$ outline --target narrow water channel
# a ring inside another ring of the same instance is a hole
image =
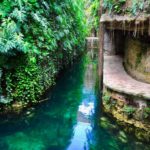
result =
[[[116,125],[115,121],[111,120],[103,115],[99,112],[100,108],[99,104],[98,89],[96,85],[97,73],[97,65],[96,60],[92,61],[88,55],[78,62],[58,79],[56,86],[46,95],[49,100],[37,106],[30,108],[26,110],[22,113],[14,116],[10,115],[5,116],[0,118],[0,150],[148,150],[149,146],[138,141],[133,137],[131,135],[127,135],[120,127]]]

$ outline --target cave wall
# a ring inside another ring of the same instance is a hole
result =
[[[125,41],[125,46],[124,53],[125,51],[124,60],[124,65],[126,70],[129,74],[130,75],[136,79],[143,82],[150,83],[150,46],[149,41],[146,41],[147,37],[144,41],[144,36],[143,38],[141,37],[139,38],[127,37]]]
[[[122,55],[123,57],[124,53],[124,44],[125,36],[123,32],[119,30],[109,30],[105,29],[104,32],[104,45],[103,47],[105,55]]]

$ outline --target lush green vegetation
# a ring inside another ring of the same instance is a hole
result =
[[[84,0],[17,0],[2,0],[0,4],[0,67],[2,71],[1,90],[2,88],[1,94],[5,96],[5,104],[11,100],[30,102],[35,102],[43,92],[52,85],[54,84],[54,80],[57,73],[65,66],[73,62],[74,59],[83,52],[83,48],[86,34],[87,28],[84,12]]]
[[[132,4],[129,8],[128,6],[126,7],[125,5],[127,1],[128,0],[104,0],[103,3],[103,5],[104,9],[108,11],[109,13],[110,15],[110,13],[121,14],[127,14],[136,15],[143,11],[148,12],[149,12],[150,1],[146,0],[148,1],[140,0],[130,0]]]
[[[91,10],[91,15],[93,19],[92,18],[92,23],[91,27],[95,29],[96,32],[98,32],[99,28],[100,15],[99,14],[100,4],[100,0],[96,0],[92,1],[92,3],[90,9],[91,9],[90,12]]]
[[[126,115],[131,117],[132,114],[135,113],[136,110],[137,109],[132,106],[129,106],[125,105],[123,109],[123,111]]]
[[[150,107],[146,107],[145,109],[144,107],[144,113],[143,114],[145,119],[148,119],[150,116]]]
[[[104,0],[103,5],[104,8],[109,10],[109,13],[113,12],[117,13],[121,13],[122,11],[122,6],[125,4],[126,0]]]
[[[103,96],[103,99],[104,103],[109,104],[111,103],[111,97],[109,93],[107,92],[105,92]]]
[[[97,34],[99,29],[99,23],[100,17],[99,13],[100,5],[100,0],[85,0],[86,6],[85,5],[86,14],[88,21],[87,20],[88,24],[88,28],[89,32],[87,33],[95,32],[95,34]]]

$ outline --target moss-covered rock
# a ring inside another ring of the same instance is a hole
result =
[[[138,107],[136,108],[130,104],[130,106],[128,106],[128,102],[125,102],[124,103],[124,107],[121,106],[123,105],[118,104],[118,102],[121,96],[119,96],[118,100],[117,97],[114,97],[114,91],[111,93],[108,89],[106,90],[105,88],[105,96],[106,96],[108,92],[109,96],[109,98],[112,100],[108,103],[106,103],[104,99],[103,103],[104,109],[105,112],[110,114],[117,120],[118,124],[119,124],[124,127],[124,131],[134,134],[139,140],[145,141],[149,142],[150,140],[150,134],[149,129],[150,131],[150,125],[147,121],[143,120],[143,116],[141,119],[141,114],[143,114],[143,110],[139,110]],[[102,120],[101,125],[105,128],[110,128],[108,121],[104,118],[102,118]],[[123,142],[127,142],[124,134],[121,132],[119,135],[119,139]],[[116,101],[115,106],[113,102],[113,101]],[[128,101],[130,99],[126,100]],[[120,100],[123,101],[125,100]],[[141,113],[138,112],[140,111]],[[117,94],[118,96],[118,93]],[[116,99],[113,99],[114,98]]]

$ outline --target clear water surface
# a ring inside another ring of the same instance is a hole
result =
[[[48,101],[44,102],[37,106],[29,108],[20,114],[16,115],[9,115],[0,117],[0,150],[150,150],[148,143],[147,145],[138,141],[131,135],[127,135],[114,121],[107,117],[101,114],[100,109],[101,111],[100,103],[99,105],[100,100],[98,96],[97,80],[97,69],[96,60],[92,61],[89,56],[85,56],[79,61],[70,69],[63,74],[57,82],[56,86],[51,90],[47,93]]]

